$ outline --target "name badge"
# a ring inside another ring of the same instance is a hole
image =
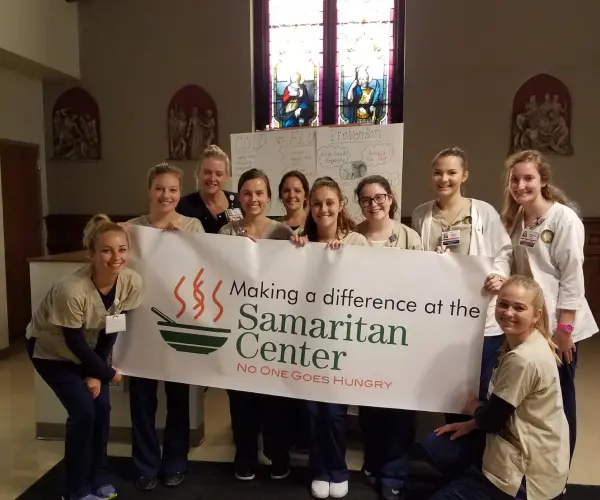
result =
[[[444,231],[442,234],[442,244],[444,247],[455,246],[460,244],[461,234],[460,230],[452,230],[450,231]]]
[[[494,390],[494,384],[490,381],[488,388],[487,395],[487,399],[489,400]]]
[[[116,315],[106,316],[106,324],[105,333],[109,334],[121,332],[126,332],[126,314],[118,314]]]
[[[534,247],[539,237],[539,231],[530,229],[525,229],[522,234],[520,240],[519,244],[523,246]]]
[[[239,208],[236,208],[232,209],[227,209],[225,213],[227,220],[230,222],[238,221],[243,219],[243,215],[240,209]]]

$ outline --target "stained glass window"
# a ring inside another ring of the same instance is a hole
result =
[[[337,0],[337,41],[336,100],[338,108],[338,124],[351,123],[366,123],[385,124],[390,121],[389,104],[391,100],[394,40],[394,0]]]
[[[269,57],[271,97],[271,128],[320,125],[320,103],[322,96],[321,88],[323,51],[323,0],[304,0],[300,2],[290,2],[290,0],[269,0]]]
[[[402,120],[402,81],[392,82],[395,64],[397,73],[402,74],[404,45],[403,28],[394,25],[404,20],[405,0],[305,0],[295,3],[288,0],[254,0],[255,56],[255,74],[256,124],[260,128],[268,126],[273,128],[361,123],[387,124],[392,122],[392,101],[394,120]]]

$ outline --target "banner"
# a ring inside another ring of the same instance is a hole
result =
[[[307,400],[442,412],[461,412],[466,398],[478,392],[484,325],[488,301],[482,286],[491,268],[492,259],[396,249],[346,246],[334,251],[314,242],[300,249],[285,241],[262,240],[256,243],[247,238],[221,235],[166,232],[150,228],[134,227],[133,238],[138,255],[133,266],[144,278],[143,305],[128,317],[127,331],[120,334],[113,355],[113,364],[126,375],[292,397]]]

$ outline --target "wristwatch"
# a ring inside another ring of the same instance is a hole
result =
[[[574,326],[570,324],[559,324],[558,323],[557,328],[570,334],[574,331]]]

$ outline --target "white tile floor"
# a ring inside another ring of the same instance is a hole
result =
[[[60,460],[63,452],[63,442],[41,441],[34,439],[34,425],[35,417],[32,367],[24,352],[20,352],[0,362],[0,500],[13,500]],[[600,430],[596,419],[600,412],[600,391],[597,386],[600,379],[600,335],[582,344],[580,351],[580,359],[577,378],[579,429],[577,447],[572,466],[570,483],[600,485]],[[202,446],[193,450],[190,456],[191,460],[230,461],[234,457],[230,430],[227,397],[223,390],[208,390],[206,403],[206,439]],[[361,452],[357,450],[348,450],[348,464],[353,469],[359,469],[362,462]],[[109,454],[129,456],[131,447],[125,445],[110,445]]]

